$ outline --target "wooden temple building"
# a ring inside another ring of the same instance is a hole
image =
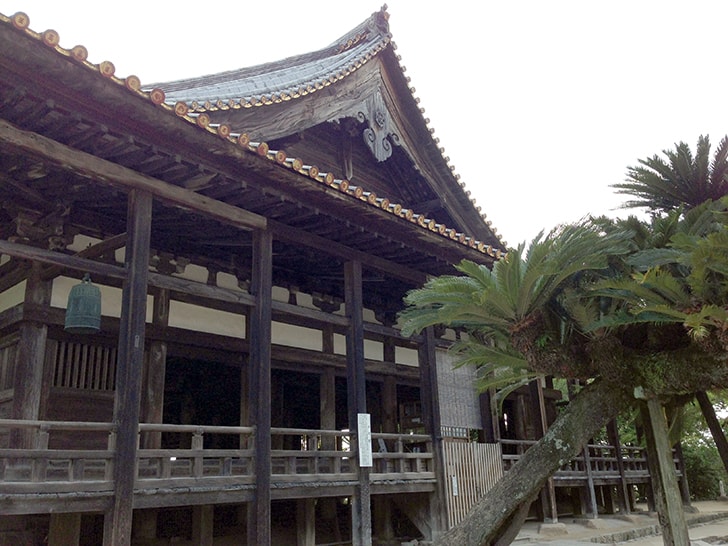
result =
[[[520,452],[530,433],[518,394],[506,406],[508,424],[498,420],[493,407],[472,388],[472,370],[452,368],[446,350],[450,332],[403,338],[396,325],[404,294],[431,276],[453,273],[452,265],[464,258],[489,265],[507,250],[455,175],[409,85],[392,41],[385,8],[323,50],[256,67],[146,87],[135,76],[117,77],[112,62],[91,63],[85,47],[62,48],[56,31],[35,32],[26,14],[0,16],[0,543],[69,545],[250,544],[397,544],[410,539],[430,540],[454,524]],[[70,310],[89,306],[100,295],[100,323],[66,324]],[[630,470],[615,466],[624,457],[609,455],[611,485],[628,483]],[[587,471],[572,472],[570,485],[585,486]],[[644,464],[631,475],[634,482],[645,479]]]

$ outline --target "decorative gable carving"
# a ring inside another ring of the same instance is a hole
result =
[[[368,98],[364,106],[364,111],[360,111],[357,116],[360,122],[368,122],[368,126],[363,132],[363,137],[365,142],[377,160],[382,163],[392,155],[392,145],[400,145],[399,135],[394,131],[395,127],[382,96],[381,90],[377,90],[375,94]]]

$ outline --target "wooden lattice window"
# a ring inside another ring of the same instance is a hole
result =
[[[117,349],[113,347],[87,344],[75,342],[59,341],[55,352],[53,366],[53,386],[58,387],[105,391],[113,391],[115,387],[115,380],[117,360]]]

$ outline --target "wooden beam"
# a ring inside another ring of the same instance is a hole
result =
[[[47,250],[22,244],[15,243],[5,240],[0,240],[0,254],[4,254],[15,257],[57,266],[78,271],[87,272],[93,275],[107,276],[113,278],[124,279],[126,275],[125,269],[121,266],[94,261],[81,257],[64,254],[60,252]]]
[[[59,267],[58,273],[63,269],[69,269],[82,272],[88,272],[92,275],[122,280],[126,278],[126,271],[124,267],[117,265],[94,261],[84,257],[64,254],[56,251],[52,251],[0,239],[0,253],[19,258]],[[239,291],[212,286],[196,281],[149,272],[148,281],[151,286],[176,292],[227,302],[250,306],[255,304],[254,298],[248,294]],[[50,269],[45,269],[42,273],[46,278]]]
[[[400,280],[413,283],[418,286],[424,283],[429,278],[427,274],[396,263],[352,248],[328,239],[270,220],[269,226],[277,239],[295,243],[299,245],[303,245],[325,253],[329,255],[337,256],[347,260],[358,261],[366,263],[368,268],[379,271]]]
[[[148,268],[150,253],[149,247],[151,230],[152,194],[133,189],[129,196],[127,224],[128,241],[126,250],[127,276],[123,289],[118,348],[118,356],[114,419],[117,430],[117,440],[114,462],[114,476],[115,490],[113,506],[104,517],[104,546],[129,546],[131,542],[133,504],[140,406],[142,369],[144,356],[144,347]]]
[[[12,150],[42,158],[60,167],[97,182],[104,182],[130,190],[135,189],[147,192],[162,202],[185,209],[189,209],[220,221],[225,224],[245,229],[261,229],[267,226],[266,218],[223,202],[212,199],[180,187],[172,185],[123,166],[69,147],[54,140],[35,133],[21,130],[4,120],[0,119],[0,144],[6,152]]]

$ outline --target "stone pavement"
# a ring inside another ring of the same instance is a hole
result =
[[[596,519],[568,517],[560,518],[559,522],[554,524],[545,524],[527,521],[514,542],[515,546],[531,544],[547,544],[551,546],[566,546],[626,543],[630,546],[664,546],[656,514],[648,512],[644,509],[630,515],[620,516],[601,516]],[[692,503],[696,513],[685,513],[690,528],[689,533],[692,546],[704,546],[722,544],[728,544],[728,501],[703,501]]]

